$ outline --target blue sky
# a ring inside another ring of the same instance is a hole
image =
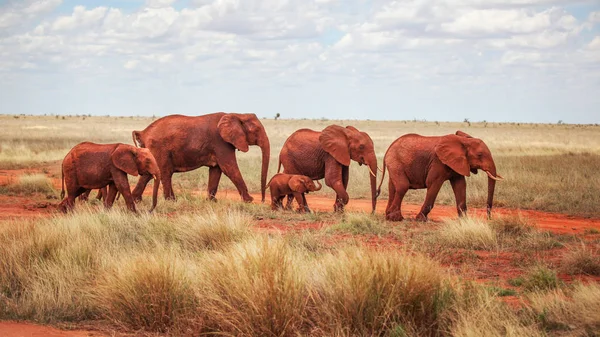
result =
[[[252,112],[270,118],[279,112],[283,118],[309,118],[393,120],[418,119],[446,121],[481,121],[600,123],[600,2],[595,0],[185,0],[0,0],[0,114],[29,114],[166,115],[176,113],[192,115],[220,111]]]

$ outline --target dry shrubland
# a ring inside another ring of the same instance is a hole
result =
[[[600,330],[598,283],[566,283],[558,275],[599,275],[597,242],[578,243],[571,237],[542,232],[522,216],[496,216],[491,220],[475,217],[453,218],[440,223],[386,223],[380,214],[273,212],[264,204],[248,204],[221,199],[214,204],[190,191],[206,188],[207,170],[200,169],[174,177],[176,201],[161,200],[154,214],[130,214],[119,202],[109,211],[96,202],[79,203],[73,213],[42,219],[0,221],[0,319],[22,319],[53,323],[98,321],[121,330],[175,336],[209,334],[248,336],[492,336],[597,335]],[[597,126],[520,125],[489,123],[449,123],[303,120],[289,121],[262,120],[273,144],[270,174],[276,173],[278,153],[284,140],[297,128],[321,129],[330,124],[352,125],[372,135],[380,163],[389,144],[402,134],[413,132],[429,135],[453,133],[459,129],[483,139],[490,147],[505,181],[497,184],[496,205],[529,208],[583,215],[598,214],[600,175],[592,174],[600,164],[600,131]],[[0,116],[0,169],[56,165],[73,145],[82,141],[131,143],[131,130],[141,130],[152,121],[148,118],[81,117],[28,117],[16,119]],[[473,282],[469,271],[484,264],[476,253],[517,256],[508,267],[519,270],[517,276],[490,290],[490,285]],[[0,188],[3,194],[57,193],[46,175],[24,176]],[[238,153],[238,164],[251,191],[259,191],[259,149],[251,149],[247,154]],[[367,168],[351,165],[350,197],[369,197]],[[468,206],[484,206],[487,178],[479,174],[468,179]],[[263,224],[271,220],[291,229],[285,234],[257,226],[256,218]],[[454,196],[448,184],[440,192],[437,203],[454,204]],[[422,203],[425,191],[409,191],[405,201]],[[294,225],[302,221],[322,225],[295,232]],[[505,303],[500,296],[517,296],[518,309]],[[234,187],[228,179],[221,179],[220,193]],[[388,239],[397,245],[371,245],[377,239]],[[316,194],[329,195],[333,192],[326,188]],[[545,264],[543,259],[553,255],[557,258]],[[144,200],[140,209],[146,209],[150,200]],[[384,188],[381,198],[388,197]]]

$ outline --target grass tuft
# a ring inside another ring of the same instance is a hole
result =
[[[570,249],[563,255],[561,263],[561,270],[566,273],[571,274],[583,274],[599,276],[600,274],[600,256],[597,249],[588,248],[583,242],[580,245]]]
[[[495,231],[485,220],[471,217],[464,217],[455,219],[446,219],[442,228],[436,232],[436,238],[441,244],[457,248],[476,249],[482,249],[486,250],[495,249],[498,245],[498,239]]]
[[[98,283],[92,290],[94,301],[104,317],[133,330],[144,330],[156,332],[168,332],[185,318],[190,316],[196,309],[198,304],[194,292],[190,275],[188,275],[189,265],[180,257],[174,254],[166,252],[161,254],[143,255],[119,259],[100,276]]]
[[[596,283],[588,284],[577,284],[571,289],[555,289],[548,292],[535,292],[529,295],[528,299],[533,309],[537,314],[540,321],[547,330],[565,330],[569,331],[568,335],[575,336],[596,336],[600,328],[600,286]]]
[[[395,332],[422,335],[432,334],[442,322],[442,316],[452,303],[455,295],[451,283],[440,266],[424,256],[403,254],[396,252],[377,252],[356,248],[348,248],[335,253],[325,255],[320,261],[320,266],[313,278],[314,288],[312,295],[315,303],[311,309],[313,322],[317,330],[324,335],[383,335]]]
[[[537,291],[558,288],[560,284],[556,271],[550,269],[544,266],[536,266],[532,268],[522,276],[508,281],[510,285],[516,286],[520,286],[529,291]]]

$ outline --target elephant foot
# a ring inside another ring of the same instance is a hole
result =
[[[246,203],[252,203],[254,199],[253,197],[248,195],[247,197],[243,197],[243,201]]]
[[[140,203],[142,201],[142,197],[140,196],[132,196],[134,202],[136,203]]]
[[[302,207],[298,207],[296,211],[299,213],[305,213],[305,209]]]
[[[429,221],[428,220],[427,216],[422,213],[419,213],[416,217],[416,221],[425,222]]]
[[[404,218],[401,214],[401,212],[391,212],[393,213],[386,214],[386,220],[389,221],[399,222],[404,220]]]

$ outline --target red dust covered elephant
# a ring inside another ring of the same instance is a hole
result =
[[[203,166],[209,166],[208,193],[209,199],[214,200],[222,173],[230,178],[245,202],[253,202],[238,166],[235,151],[247,152],[250,145],[258,145],[262,151],[261,176],[261,187],[262,199],[264,203],[266,181],[270,155],[270,143],[266,132],[262,124],[255,114],[241,114],[220,112],[198,116],[171,115],[156,120],[143,130],[132,132],[134,143],[138,143],[140,147],[148,148],[155,157],[160,169],[164,195],[166,199],[175,199],[172,184],[172,175],[177,172],[187,172]],[[133,192],[134,199],[139,200],[151,176],[142,176]]]
[[[99,144],[88,142],[83,142],[73,147],[65,157],[62,164],[62,187],[61,198],[64,198],[59,205],[59,210],[65,212],[73,208],[75,199],[80,195],[92,189],[99,189],[109,186],[108,194],[105,198],[105,207],[111,207],[118,191],[122,194],[128,209],[136,213],[136,209],[131,193],[127,175],[146,175],[155,177],[153,193],[152,210],[156,207],[160,173],[155,159],[149,150],[135,147],[131,145],[118,143],[112,144]],[[65,199],[65,184],[67,195]]]
[[[476,174],[479,169],[487,173],[488,177],[488,190],[487,207],[488,217],[490,217],[496,181],[503,179],[496,171],[496,166],[489,148],[481,139],[474,138],[461,131],[457,131],[455,135],[435,136],[423,136],[415,134],[407,134],[400,137],[391,144],[385,155],[382,179],[378,189],[379,194],[387,168],[389,172],[389,198],[385,214],[387,220],[394,221],[402,221],[401,204],[404,196],[409,189],[420,189],[427,188],[426,198],[416,220],[426,221],[442,185],[446,180],[450,181],[455,197],[459,216],[465,214],[467,210],[466,201],[466,177],[471,173]]]

